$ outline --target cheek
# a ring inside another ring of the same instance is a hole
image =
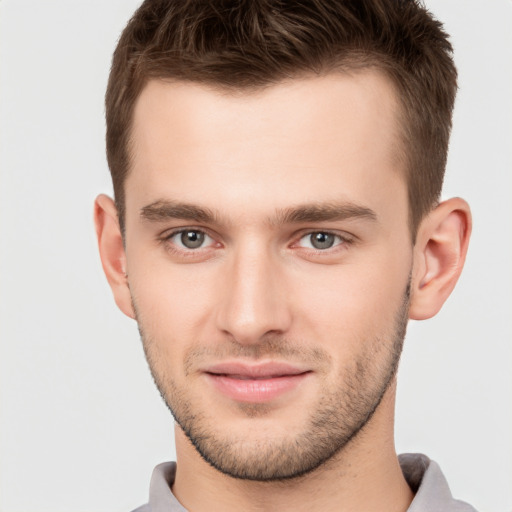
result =
[[[410,263],[407,257],[398,262],[394,254],[375,254],[371,262],[361,260],[357,263],[328,268],[324,275],[312,274],[302,277],[307,280],[297,293],[301,299],[297,309],[301,311],[303,329],[312,331],[316,339],[323,339],[325,344],[332,344],[333,352],[339,351],[340,347],[347,352],[355,352],[362,341],[375,339],[393,332],[397,313],[402,305],[410,270]]]
[[[130,288],[138,316],[138,320],[144,330],[151,338],[159,340],[162,344],[172,339],[174,344],[165,344],[174,350],[189,340],[197,340],[203,334],[198,330],[198,326],[205,325],[205,320],[211,312],[212,297],[215,288],[210,273],[196,265],[175,265],[160,256],[156,258],[139,253],[131,260],[132,264],[128,271]]]

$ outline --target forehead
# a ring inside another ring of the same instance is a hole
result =
[[[285,207],[285,203],[314,202],[319,200],[362,199],[355,197],[373,191],[374,195],[397,182],[403,182],[403,173],[398,171],[398,104],[393,86],[385,76],[379,72],[366,70],[355,74],[332,74],[320,77],[295,79],[252,92],[219,90],[203,85],[179,82],[149,81],[135,104],[132,132],[131,170],[126,183],[127,214],[131,207],[139,208],[150,202],[168,197],[188,202],[202,201],[207,208],[221,205],[247,206],[247,201],[258,198],[262,206]]]

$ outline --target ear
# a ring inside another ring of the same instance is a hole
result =
[[[471,212],[467,202],[459,198],[452,198],[440,204],[422,221],[418,230],[414,252],[414,264],[409,315],[411,319],[422,320],[434,316],[440,309],[452,291],[462,271],[468,247],[471,230]]]
[[[94,218],[101,262],[106,276],[113,293],[115,301],[122,312],[131,318],[135,318],[126,271],[126,257],[118,217],[117,210],[114,201],[109,197],[102,194],[96,198],[94,206]]]

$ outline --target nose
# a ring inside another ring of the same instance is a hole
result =
[[[291,313],[282,271],[279,266],[278,257],[265,250],[253,246],[237,250],[226,262],[226,270],[223,281],[223,288],[222,298],[217,305],[217,328],[230,335],[240,344],[256,344],[269,334],[283,334],[289,329],[291,322]]]

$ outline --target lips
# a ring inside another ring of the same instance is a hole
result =
[[[205,376],[217,391],[233,400],[243,402],[258,403],[272,401],[295,390],[302,382],[310,376],[311,370],[280,362],[269,362],[257,364],[247,364],[235,362],[212,365],[204,370]]]

